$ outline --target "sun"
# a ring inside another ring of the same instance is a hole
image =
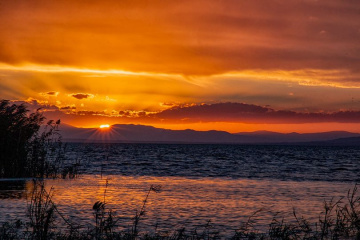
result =
[[[99,128],[102,129],[107,129],[111,126],[108,124],[102,124],[104,125],[100,125]]]

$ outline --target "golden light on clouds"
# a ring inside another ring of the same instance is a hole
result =
[[[244,1],[228,0],[164,1],[118,0],[94,1],[60,1],[28,0],[0,1],[0,97],[17,101],[27,101],[35,107],[42,107],[48,111],[59,112],[70,123],[79,125],[77,117],[87,117],[83,125],[98,126],[104,122],[115,123],[119,121],[130,123],[136,118],[139,123],[167,125],[177,128],[169,119],[160,119],[161,123],[149,121],[149,117],[175,107],[206,104],[215,106],[219,103],[243,103],[271,109],[304,113],[360,112],[360,73],[359,69],[360,55],[360,5],[353,1],[330,0],[326,1],[277,1],[269,0]],[[218,119],[212,119],[217,129],[231,129],[221,124],[222,114],[218,113]],[[264,125],[268,130],[278,127]],[[197,129],[206,129],[197,123]],[[244,119],[237,119],[239,123],[244,123]],[[198,123],[209,121],[198,119]]]
[[[19,0],[17,1],[2,1],[0,12],[2,25],[1,56],[2,62],[11,64],[32,63],[51,65],[76,66],[93,69],[122,69],[135,72],[150,72],[175,73],[191,75],[202,74],[215,74],[237,70],[256,69],[283,69],[287,70],[306,69],[348,69],[356,72],[356,60],[358,55],[359,19],[358,13],[359,7],[355,2],[332,1],[288,1],[280,3],[276,1],[261,1],[241,2],[229,0],[225,1],[207,1],[203,0],[174,2],[170,1],[121,1],[109,0],[100,2],[68,1]]]

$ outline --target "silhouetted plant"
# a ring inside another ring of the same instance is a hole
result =
[[[24,226],[24,223],[20,220],[16,220],[12,222],[7,222],[3,223],[0,227],[0,239],[3,240],[7,239],[11,240],[14,239],[18,239],[25,238],[24,231],[22,231]]]
[[[134,221],[132,231],[132,236],[135,238],[138,234],[138,225],[140,220],[142,216],[144,216],[146,211],[145,210],[147,201],[149,196],[152,191],[156,193],[160,192],[161,190],[161,185],[156,185],[158,186],[151,185],[144,200],[143,199],[143,204],[139,211],[137,209],[135,214]]]
[[[38,111],[29,115],[28,116],[28,111],[24,105],[20,105],[10,104],[10,102],[6,100],[0,100],[0,159],[1,157],[0,166],[0,177],[20,177],[25,176],[28,174],[26,170],[28,153],[28,148],[34,134],[38,132],[41,124],[44,120],[44,118]]]
[[[45,186],[43,182],[39,182],[35,180],[34,181],[33,189],[31,195],[30,203],[28,207],[28,215],[30,220],[29,224],[32,230],[32,238],[40,240],[49,238],[49,234],[53,226],[54,218],[55,206],[52,202],[51,198],[53,189],[50,189],[49,193],[45,190]]]
[[[63,165],[64,155],[64,148],[58,128],[60,123],[60,120],[57,121],[49,120],[45,126],[43,131],[39,131],[35,132],[33,136],[30,140],[28,147],[27,165],[26,170],[34,177],[57,177],[60,173],[60,169],[64,167]]]
[[[61,177],[64,179],[68,177],[69,179],[73,179],[77,177],[79,175],[79,171],[80,163],[78,161],[68,166],[64,166],[62,169],[61,173]]]
[[[256,223],[253,218],[260,212],[263,210],[261,209],[259,209],[250,216],[248,218],[246,222],[242,223],[239,229],[235,231],[235,235],[231,238],[235,240],[242,239],[257,239],[256,237],[262,236],[255,229],[255,223]]]
[[[191,231],[187,231],[185,227],[165,233],[157,232],[153,234],[145,233],[139,234],[138,226],[142,216],[144,216],[147,201],[151,192],[156,192],[160,191],[160,187],[156,186],[151,186],[148,191],[141,207],[136,213],[132,228],[127,231],[116,231],[116,223],[119,219],[115,219],[114,213],[110,210],[106,210],[106,191],[104,191],[104,200],[96,202],[93,207],[95,219],[95,232],[93,228],[87,229],[76,227],[65,218],[60,213],[51,199],[52,191],[47,192],[44,186],[43,182],[34,182],[35,186],[32,192],[29,208],[29,213],[30,223],[25,224],[20,221],[16,221],[0,225],[0,239],[54,239],[58,240],[62,239],[105,240],[115,239],[124,240],[144,239],[151,240],[167,240],[194,239],[195,240],[224,239],[213,227],[209,221],[203,228],[196,228]],[[243,239],[253,240],[257,239],[268,240],[296,240],[294,239],[313,240],[360,239],[359,223],[360,209],[360,198],[355,185],[354,189],[350,190],[346,198],[335,201],[324,202],[324,208],[319,217],[319,221],[311,223],[302,217],[298,217],[294,209],[293,213],[296,221],[286,222],[285,219],[275,216],[269,225],[268,231],[257,231],[255,227],[256,222],[253,219],[254,215],[259,213],[260,211],[249,217],[248,221],[232,236],[228,236],[228,239],[238,240]],[[54,226],[55,215],[60,215],[59,220],[63,219],[70,229],[70,232],[65,232],[63,227],[57,230]],[[24,226],[29,226],[28,230],[24,230]]]
[[[61,136],[58,127],[61,120],[55,121],[52,120],[48,121],[44,129],[40,129],[46,118],[39,111],[29,114],[29,110],[22,104],[18,105],[12,104],[7,100],[0,100],[0,177],[54,177],[60,175],[60,170],[63,164],[64,152],[64,146],[61,141]]]

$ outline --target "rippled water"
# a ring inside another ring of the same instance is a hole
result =
[[[263,229],[277,212],[292,221],[292,209],[295,208],[298,214],[314,219],[318,217],[324,200],[329,200],[333,197],[338,198],[345,195],[360,179],[360,148],[352,147],[347,148],[325,147],[210,145],[168,145],[146,144],[91,144],[87,145],[69,144],[66,158],[81,161],[83,176],[74,180],[46,180],[46,187],[54,187],[55,193],[53,199],[57,204],[60,211],[72,221],[88,226],[93,224],[93,215],[92,206],[95,202],[104,200],[104,192],[107,206],[115,211],[122,229],[128,229],[136,210],[140,208],[150,185],[162,185],[161,193],[151,193],[147,206],[147,214],[141,222],[140,228],[150,231],[160,231],[172,230],[185,226],[202,228],[210,219],[214,226],[225,234],[230,235],[257,210],[262,209],[255,217],[259,227]],[[31,181],[20,179],[10,181],[0,180],[0,221],[18,218],[26,218],[26,191],[31,185]]]
[[[287,146],[253,146],[231,145],[200,145],[122,144],[115,144],[103,145],[99,144],[81,145],[72,144],[68,147],[68,157],[79,159],[84,165],[83,171],[89,174],[116,174],[130,176],[171,176],[194,177],[223,177],[236,179],[240,178],[289,180],[300,181],[327,181],[360,182],[360,147],[333,147]]]

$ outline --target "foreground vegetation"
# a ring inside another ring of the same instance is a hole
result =
[[[93,226],[85,228],[79,223],[75,223],[57,209],[56,204],[52,201],[53,189],[47,191],[43,182],[34,181],[34,186],[29,196],[27,214],[28,218],[26,221],[16,220],[4,223],[0,227],[0,239],[36,239],[40,240],[47,239],[78,239],[89,240],[93,239],[100,240],[123,239],[175,239],[222,239],[224,238],[220,231],[212,227],[210,222],[204,224],[202,228],[193,229],[190,225],[180,229],[174,229],[169,233],[156,232],[151,234],[141,230],[140,223],[142,218],[146,212],[146,204],[151,192],[157,193],[161,190],[161,186],[151,186],[149,189],[141,207],[133,217],[133,224],[126,230],[119,230],[118,222],[120,220],[112,210],[107,208],[105,197],[106,191],[104,193],[104,201],[97,201],[93,206]],[[250,216],[247,222],[240,224],[239,228],[233,232],[233,234],[226,239],[280,239],[310,239],[314,240],[321,239],[360,239],[360,198],[356,185],[353,190],[349,190],[346,198],[335,201],[324,202],[324,207],[319,215],[318,222],[311,222],[302,217],[298,217],[297,212],[293,212],[294,219],[288,223],[283,219],[274,218],[269,224],[267,230],[262,232],[256,230],[256,224]]]
[[[7,100],[0,100],[0,178],[11,178],[34,177],[40,178],[49,177],[60,177],[73,176],[76,163],[65,164],[64,159],[64,152],[65,146],[62,142],[58,127],[60,123],[60,119],[56,121],[50,120],[44,125],[46,119],[39,110],[32,113],[31,114],[24,104],[12,104]]]

